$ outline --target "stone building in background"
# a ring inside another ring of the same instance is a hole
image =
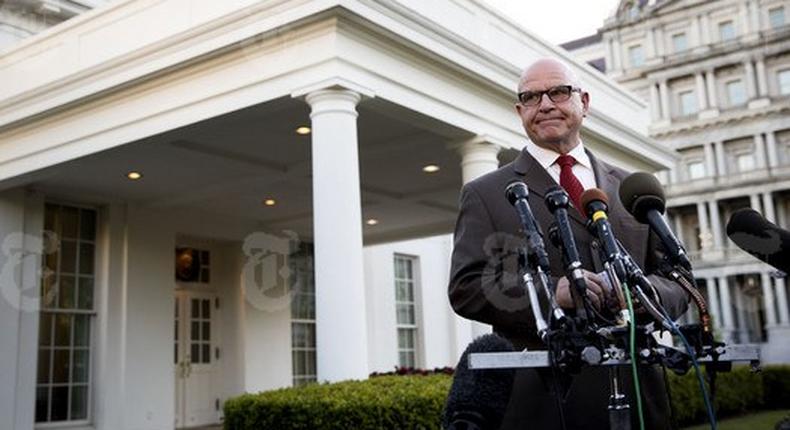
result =
[[[595,35],[560,45],[647,101],[651,112],[650,137],[680,154],[674,168],[659,175],[666,186],[669,219],[693,258],[697,278],[711,308],[717,329],[724,339],[745,343],[762,343],[765,360],[790,362],[790,321],[786,280],[771,277],[772,268],[741,252],[727,237],[724,229],[733,211],[750,206],[785,229],[790,223],[790,53],[790,2],[777,0],[661,1],[623,0]]]

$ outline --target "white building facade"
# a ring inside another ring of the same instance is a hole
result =
[[[127,0],[105,4],[15,43],[10,35],[38,31],[20,24],[4,34],[6,46],[0,55],[0,313],[0,430],[54,427],[104,429],[169,429],[219,423],[223,400],[235,395],[317,381],[357,379],[401,365],[426,368],[451,366],[474,335],[486,329],[454,316],[446,297],[452,231],[461,184],[513,158],[526,140],[513,107],[516,83],[522,66],[545,55],[569,60],[595,99],[583,133],[586,145],[606,160],[636,171],[670,167],[675,156],[646,137],[649,121],[646,104],[553,46],[545,44],[477,1],[253,1]],[[34,15],[58,6],[95,6],[84,2],[20,2]]]
[[[786,230],[790,225],[790,74],[790,2],[781,0],[652,1],[623,1],[598,32],[596,44],[589,38],[564,44],[572,53],[581,53],[580,60],[605,65],[605,73],[649,103],[651,115],[650,136],[669,149],[675,150],[681,155],[674,167],[663,174],[668,198],[668,214],[675,231],[690,252],[698,281],[706,296],[718,332],[727,342],[760,343],[764,362],[790,362],[790,323],[787,281],[770,276],[774,269],[744,253],[726,237],[725,227],[733,211],[749,206]]]

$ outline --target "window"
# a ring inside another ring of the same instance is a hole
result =
[[[687,166],[688,168],[689,179],[692,180],[703,178],[706,176],[705,166],[703,162],[699,160],[689,162]]]
[[[778,72],[779,93],[782,95],[790,95],[790,69],[786,69]]]
[[[687,38],[685,33],[677,33],[672,36],[672,40],[673,52],[678,53],[684,51],[688,49],[687,42]]]
[[[87,422],[90,414],[91,394],[91,364],[92,326],[95,315],[93,301],[95,274],[95,240],[97,214],[95,210],[46,203],[44,225],[45,254],[42,259],[41,308],[39,319],[39,328],[35,418],[37,423],[68,422]]]
[[[644,54],[643,49],[641,45],[635,45],[628,48],[630,64],[633,67],[638,67],[644,65]]]
[[[312,246],[302,243],[298,252],[289,256],[289,263],[293,276],[291,309],[292,327],[292,375],[293,385],[298,386],[317,381],[316,358],[315,290],[313,263],[313,253]]]
[[[769,14],[769,21],[771,29],[777,29],[785,24],[785,20],[784,7],[778,7],[769,9],[768,16]]]
[[[399,366],[413,368],[417,366],[417,324],[415,304],[415,278],[414,273],[416,258],[397,255],[394,257],[396,316],[398,347],[398,360]]]
[[[743,82],[744,81],[738,80],[726,82],[726,89],[729,105],[732,106],[740,105],[746,103],[746,99],[747,99]]]
[[[181,282],[203,283],[206,284],[210,283],[210,252],[206,250],[202,250],[186,247],[177,247],[175,253],[175,275],[176,281]]]
[[[680,116],[686,116],[694,114],[697,110],[697,106],[696,99],[695,95],[693,91],[685,91],[680,93],[679,92],[680,112]]]
[[[739,172],[747,172],[751,171],[755,169],[755,161],[753,153],[743,153],[736,155],[736,166]]]
[[[733,21],[725,21],[718,24],[720,41],[726,41],[731,40],[735,38],[735,29]]]

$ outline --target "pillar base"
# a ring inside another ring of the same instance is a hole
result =
[[[710,108],[712,109],[708,109],[701,111],[698,115],[699,119],[706,119],[713,118],[719,116],[720,111],[716,108]]]
[[[748,104],[748,108],[751,109],[756,109],[768,106],[770,103],[770,99],[766,97],[762,97],[762,98],[751,100]]]

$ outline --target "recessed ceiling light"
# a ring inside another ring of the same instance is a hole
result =
[[[311,133],[311,128],[307,126],[301,126],[297,128],[296,128],[295,132],[300,135],[306,135]]]
[[[263,201],[264,205],[269,206],[273,206],[276,204],[276,200],[270,198]]]
[[[127,173],[127,178],[131,180],[136,180],[141,179],[143,175],[139,172],[133,171]]]
[[[372,218],[366,221],[366,224],[372,226],[376,225],[380,222],[376,219]]]
[[[440,169],[441,168],[437,165],[433,164],[429,164],[429,165],[424,166],[422,170],[426,173],[434,173],[439,171]]]

